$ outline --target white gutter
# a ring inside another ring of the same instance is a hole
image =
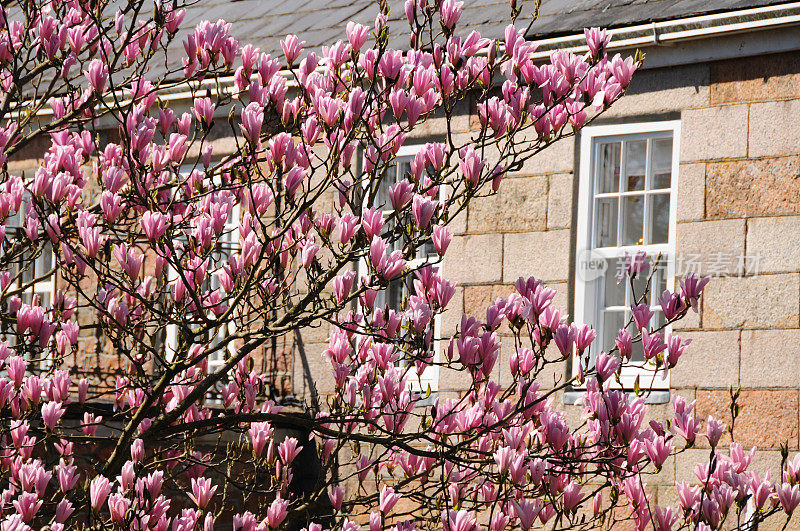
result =
[[[626,27],[607,30],[612,39],[607,49],[616,50],[713,37],[730,34],[777,28],[800,24],[800,1],[785,4],[740,10]],[[535,60],[547,59],[553,50],[567,50],[576,53],[583,53],[588,51],[583,33],[568,36],[530,40],[539,46],[534,55]]]

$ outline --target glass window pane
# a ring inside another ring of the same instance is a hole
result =
[[[398,160],[398,172],[397,179],[398,183],[401,179],[410,180],[412,175],[410,166],[411,158],[405,158]]]
[[[653,292],[656,296],[656,300],[659,298],[666,288],[666,270],[667,258],[664,255],[657,266],[652,283]]]
[[[652,147],[652,165],[653,181],[650,189],[662,189],[671,187],[672,146],[672,137],[668,138],[658,138],[653,140]]]
[[[392,208],[389,196],[389,189],[395,184],[396,168],[393,166],[388,169],[385,177],[379,184],[377,193],[375,197],[374,206],[375,208],[379,208],[391,210]]]
[[[405,287],[402,281],[398,280],[390,283],[386,290],[387,305],[389,309],[399,310],[401,308],[404,296]]]
[[[603,143],[598,145],[599,153],[599,165],[597,177],[596,193],[615,193],[619,191],[620,159],[621,145],[618,141],[614,143]]]
[[[37,260],[37,274],[41,274],[46,273],[50,271],[52,267],[52,260],[53,256],[52,245],[49,241],[43,246],[41,256]]]
[[[620,329],[623,328],[625,316],[625,311],[607,310],[603,311],[602,346],[602,350],[607,352],[615,346],[615,339],[617,336]]]
[[[596,200],[596,219],[595,242],[595,247],[608,247],[617,245],[618,198],[602,198]]]
[[[647,144],[647,140],[639,140],[635,141],[630,141],[625,143],[626,156],[625,157],[625,172],[626,176],[625,183],[625,191],[635,191],[644,190],[645,182]]]
[[[604,277],[604,294],[603,301],[605,307],[614,306],[625,306],[625,282],[624,278],[621,282],[617,282],[617,275],[619,268],[619,261],[616,259],[607,259],[607,268]]]
[[[651,322],[651,330],[659,330],[659,333],[664,333],[664,331],[660,330],[665,324],[665,320],[663,312],[660,307],[656,308],[652,308],[653,314],[654,314],[653,318]]]
[[[649,215],[648,217],[650,226],[649,235],[649,244],[667,243],[668,239],[669,223],[670,195],[667,193],[663,194],[654,194],[649,196]]]
[[[622,238],[621,245],[641,245],[643,242],[642,226],[643,228],[644,199],[644,195],[638,195],[623,198],[622,213]]]
[[[436,258],[438,255],[432,239],[429,238],[423,243],[418,247],[416,254],[416,258]]]
[[[405,238],[398,234],[395,234],[397,223],[395,218],[391,218],[386,221],[382,230],[382,236],[390,243],[386,252],[390,253],[396,250],[402,250],[405,244]]]
[[[638,301],[642,296],[647,286],[647,282],[651,272],[650,264],[648,261],[648,267],[637,274],[633,281],[633,290],[630,294],[629,304],[632,305],[638,304]],[[652,303],[652,294],[649,299]],[[630,287],[630,280],[628,284]]]

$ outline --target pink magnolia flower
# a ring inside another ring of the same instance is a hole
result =
[[[265,446],[269,443],[271,444],[271,438],[274,431],[270,424],[267,422],[253,422],[248,431],[253,447],[254,454],[260,457]]]
[[[85,378],[81,378],[78,383],[78,388],[79,402],[84,403],[87,397],[88,391],[89,381]]]
[[[213,115],[215,107],[210,98],[205,97],[203,98],[197,98],[194,100],[193,111],[197,120],[206,126],[210,125],[213,120]]]
[[[152,241],[158,240],[166,231],[167,225],[167,218],[161,212],[146,211],[141,218],[140,222],[146,236]]]
[[[466,182],[473,187],[477,186],[485,163],[481,157],[471,146],[462,151],[461,158],[459,162],[459,166]]]
[[[24,492],[19,495],[17,499],[13,501],[13,505],[23,522],[28,522],[32,521],[41,506],[43,502],[38,497],[36,493],[30,492]]]
[[[416,194],[413,200],[412,211],[414,219],[419,228],[423,229],[427,228],[438,206],[438,201],[431,200],[427,197]]]
[[[588,28],[584,29],[584,33],[587,44],[591,56],[595,58],[599,58],[611,39],[606,30],[594,27],[595,28]]]
[[[292,437],[288,437],[279,445],[278,450],[279,455],[283,463],[288,466],[302,450],[302,446],[299,447],[298,440]]]
[[[394,210],[400,210],[410,202],[413,196],[413,185],[408,181],[404,180],[399,182],[390,188],[389,193],[390,201]]]
[[[671,507],[667,507],[655,506],[656,523],[657,524],[656,531],[671,531],[675,523],[679,518],[679,514]]]
[[[107,498],[112,489],[112,485],[110,481],[102,475],[98,475],[90,482],[90,500],[92,508],[98,511],[104,505]]]
[[[609,355],[602,351],[597,357],[595,363],[595,367],[598,377],[602,381],[606,381],[617,371],[621,364],[621,360],[618,356]]]
[[[130,456],[131,454],[131,460],[135,463],[141,462],[145,455],[144,441],[140,438],[136,438],[131,445]],[[98,420],[102,419],[101,416]]]
[[[372,238],[380,235],[380,233],[384,225],[383,212],[382,210],[369,208],[362,210],[361,221],[361,226],[368,238]],[[341,219],[344,220],[344,215]]]
[[[628,331],[624,329],[620,329],[616,338],[615,339],[615,343],[621,356],[630,361],[632,354],[632,339],[631,335]]]
[[[21,387],[27,367],[27,363],[24,358],[17,356],[9,356],[5,362],[5,368],[11,380],[16,388]]]
[[[72,490],[79,480],[79,475],[76,474],[77,468],[76,466],[67,466],[61,462],[56,470],[60,491],[65,494]]]
[[[579,483],[572,481],[565,488],[563,494],[563,499],[564,511],[573,512],[577,509],[578,505],[581,500],[581,487]]]
[[[339,231],[339,241],[342,243],[348,243],[357,230],[359,225],[359,219],[351,213],[344,213],[337,223]]]
[[[464,508],[457,511],[455,510],[444,511],[442,514],[442,522],[444,531],[476,531],[478,527],[474,514]]]
[[[104,91],[109,78],[109,74],[108,67],[99,59],[93,59],[89,64],[88,68],[84,73],[95,93],[101,95]]]
[[[126,515],[131,504],[131,500],[127,498],[121,493],[115,493],[108,497],[108,506],[112,522],[113,522],[119,525],[124,523]]]
[[[532,528],[542,508],[542,504],[540,500],[534,499],[524,499],[512,502],[515,514],[519,520],[519,524],[522,529],[526,531]]]
[[[352,289],[353,282],[356,274],[354,271],[347,271],[334,278],[334,294],[338,302],[344,301],[349,295]]]
[[[382,272],[386,263],[386,253],[388,249],[388,243],[384,239],[377,236],[373,236],[370,246],[369,254],[370,262],[372,265],[379,273]]]
[[[350,21],[346,27],[346,31],[350,45],[353,51],[358,51],[362,48],[366,41],[369,33],[369,27]]]
[[[648,360],[652,359],[662,352],[667,349],[667,345],[662,341],[664,337],[659,333],[655,333],[650,335],[645,328],[642,332],[642,338],[641,340],[644,352],[644,357]]]
[[[381,513],[388,514],[401,497],[401,493],[396,493],[392,487],[384,486],[381,490],[379,497],[379,505]]]
[[[294,166],[284,177],[283,182],[286,192],[290,198],[294,198],[295,195],[300,186],[306,178],[306,170],[299,166]]]
[[[252,142],[256,142],[260,135],[263,123],[264,115],[263,107],[256,102],[251,102],[242,112],[242,123],[241,127],[245,137]]]
[[[695,273],[691,273],[684,279],[680,280],[681,294],[686,303],[691,306],[696,313],[698,310],[698,304],[699,298],[706,284],[710,281],[710,277],[706,277],[701,280]]]
[[[596,333],[589,325],[584,325],[576,330],[575,341],[576,348],[580,354],[589,347],[596,337]]]
[[[568,356],[570,353],[575,340],[576,331],[574,326],[560,325],[554,332],[553,339],[558,349],[564,357]]]
[[[435,248],[439,256],[444,256],[452,240],[452,236],[450,232],[446,227],[438,225],[434,225],[432,229],[432,240]]]
[[[711,446],[716,447],[721,437],[725,430],[725,423],[710,415],[709,416],[706,423],[706,436]]]
[[[57,505],[55,514],[56,522],[63,524],[75,510],[72,504],[68,499],[64,498]]]
[[[763,480],[759,476],[757,472],[753,471],[749,473],[749,478],[750,488],[754,505],[757,509],[761,509],[769,498],[772,493],[772,485],[770,479],[770,471],[767,472]]]
[[[464,2],[452,0],[443,0],[440,5],[440,13],[442,25],[450,30],[454,28],[460,17]]]
[[[622,58],[620,54],[616,54],[610,61],[610,68],[613,73],[613,77],[623,88],[628,86],[633,74],[637,68],[632,57]]]
[[[782,508],[789,515],[791,515],[800,503],[800,485],[792,485],[788,483],[783,483],[777,490],[777,495]]]
[[[647,455],[653,463],[656,468],[660,469],[663,464],[669,456],[672,450],[672,443],[666,440],[662,435],[651,440],[645,439],[644,444],[645,451]]]
[[[331,486],[328,490],[329,497],[333,506],[337,511],[341,510],[343,500],[345,491],[343,487],[336,485],[338,486]]]
[[[213,485],[211,478],[200,478],[192,478],[191,483],[192,492],[189,496],[199,509],[205,509],[210,502],[218,486]]]
[[[654,314],[646,304],[642,304],[631,307],[631,312],[637,327],[641,331],[648,328]]]
[[[53,431],[56,425],[64,414],[65,410],[61,404],[57,402],[48,402],[42,406],[41,412],[44,424],[49,431]]]
[[[287,64],[292,65],[301,54],[306,41],[300,41],[296,35],[287,35],[284,40],[281,41],[282,48],[287,61]]]
[[[679,337],[671,334],[666,337],[667,353],[666,360],[669,368],[675,367],[679,359],[683,354],[687,346],[691,343],[691,339],[684,341]]]
[[[279,495],[271,504],[267,512],[267,521],[270,528],[278,528],[285,519],[288,513],[287,509],[289,504],[289,500],[283,500]]]

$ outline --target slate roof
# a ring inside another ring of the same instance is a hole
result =
[[[188,11],[184,27],[191,27],[203,19],[214,21],[221,18],[233,23],[233,34],[244,43],[249,42],[271,53],[280,53],[280,40],[288,33],[299,34],[307,43],[307,49],[314,49],[345,36],[345,24],[351,19],[371,26],[378,11],[376,0],[200,0]],[[578,33],[588,26],[614,27],[668,20],[703,14],[785,3],[777,0],[542,0],[539,18],[533,24],[528,34],[529,39]],[[510,18],[509,0],[466,0],[459,26],[463,29],[478,28],[485,37],[500,38]],[[391,7],[390,26],[394,35],[403,35],[406,25],[402,0],[388,0]],[[524,10],[517,25],[530,23],[533,0],[519,0]],[[391,45],[404,48],[408,44],[401,39]]]

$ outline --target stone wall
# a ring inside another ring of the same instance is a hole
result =
[[[787,442],[790,451],[798,451],[800,371],[800,245],[795,244],[800,231],[800,60],[792,53],[643,71],[637,74],[627,95],[599,120],[608,123],[631,122],[681,118],[676,245],[678,254],[758,256],[757,270],[736,261],[717,268],[698,315],[692,314],[676,328],[685,337],[694,340],[680,366],[671,375],[671,396],[678,394],[696,402],[700,415],[712,414],[729,422],[730,389],[741,387],[740,412],[734,428],[734,439],[746,446],[758,446],[756,466],[777,476],[780,466],[779,445]],[[537,276],[560,291],[555,303],[570,310],[576,190],[574,182],[578,138],[558,142],[504,182],[498,195],[471,203],[466,215],[453,225],[455,237],[444,266],[446,276],[459,283],[458,292],[442,323],[445,337],[455,331],[461,312],[481,317],[490,301],[513,292],[513,282],[520,276]],[[708,458],[702,445],[669,461],[653,484],[662,504],[674,502],[674,490],[665,485],[682,480],[694,480],[693,465]],[[461,373],[442,371],[439,384],[440,397],[461,393],[466,381]],[[497,373],[508,382],[507,360],[514,346],[506,337]],[[667,418],[672,411],[669,403],[651,405],[653,418]],[[580,406],[560,405],[569,418],[578,421]],[[546,376],[544,386],[559,378],[565,367]]]

